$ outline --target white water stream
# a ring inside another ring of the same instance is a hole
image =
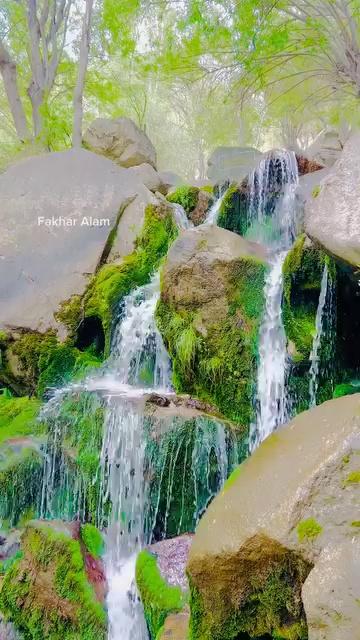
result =
[[[291,152],[280,152],[264,159],[250,177],[249,221],[257,226],[257,240],[268,245],[270,256],[270,269],[267,275],[264,289],[265,305],[259,340],[259,358],[257,382],[256,413],[256,421],[251,425],[249,447],[251,452],[280,425],[285,423],[288,417],[287,378],[287,366],[288,360],[285,335],[282,318],[283,277],[282,270],[284,261],[294,239],[296,228],[296,207],[295,194],[298,183],[298,173],[295,155]],[[266,206],[268,206],[269,194],[274,188],[274,183],[281,191],[270,220],[272,227],[269,234]]]

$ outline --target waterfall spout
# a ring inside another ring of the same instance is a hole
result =
[[[333,303],[334,295],[332,278],[330,276],[327,263],[325,262],[322,278],[319,300],[316,316],[315,329],[315,333],[310,358],[311,363],[309,375],[310,375],[309,390],[309,408],[314,407],[317,403],[317,394],[319,385],[319,381],[321,358],[321,349],[324,338],[327,338],[328,345],[331,345],[332,339],[333,311]]]

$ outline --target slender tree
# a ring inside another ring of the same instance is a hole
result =
[[[19,91],[18,82],[17,65],[11,57],[7,49],[3,40],[0,40],[0,71],[13,120],[16,132],[19,139],[22,142],[29,140],[31,136],[27,123],[26,117]]]
[[[80,46],[79,58],[77,78],[73,96],[73,130],[72,141],[74,147],[80,147],[82,142],[83,103],[83,98],[86,74],[88,64],[90,44],[92,12],[94,0],[85,0],[85,10],[83,19],[82,32]]]

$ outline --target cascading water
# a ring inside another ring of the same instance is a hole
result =
[[[252,227],[256,227],[256,239],[269,246],[270,260],[270,269],[266,278],[264,292],[265,306],[259,339],[259,357],[256,406],[256,421],[250,428],[250,450],[252,451],[280,425],[286,422],[289,415],[288,400],[286,391],[287,373],[287,362],[286,339],[282,319],[283,276],[282,272],[283,264],[296,232],[296,209],[295,194],[298,183],[298,171],[295,153],[283,151],[266,157],[250,177],[248,220],[250,227],[248,234],[251,238]]]
[[[227,190],[227,185],[225,184],[220,188],[218,197],[208,211],[206,218],[204,222],[205,225],[216,225],[220,211],[223,200]]]
[[[83,382],[57,392],[42,412],[42,419],[48,422],[50,436],[45,459],[40,513],[43,518],[67,517],[85,520],[89,511],[89,500],[97,506],[93,522],[107,532],[105,562],[108,587],[107,603],[109,622],[109,640],[145,640],[148,636],[142,609],[135,588],[135,565],[137,553],[146,543],[194,529],[198,519],[238,461],[236,437],[226,432],[222,422],[198,416],[189,420],[174,415],[165,429],[161,427],[157,435],[153,417],[146,414],[145,401],[152,394],[171,394],[170,361],[155,322],[155,310],[160,294],[160,274],[156,273],[149,284],[138,288],[125,298],[114,326],[110,357],[103,369]],[[92,423],[97,415],[100,429],[93,443],[95,457],[101,443],[100,465],[89,479],[87,471],[93,457],[93,451],[82,452],[85,457],[85,476],[78,472],[74,459],[76,446],[82,443],[75,436],[86,428],[88,417]],[[180,229],[190,226],[183,208],[174,206],[174,216]]]
[[[334,297],[334,285],[329,271],[327,262],[325,262],[322,278],[319,300],[316,316],[315,329],[315,333],[310,358],[311,364],[309,373],[310,377],[309,388],[309,408],[314,407],[317,403],[317,395],[319,384],[320,365],[322,344],[325,336],[329,346],[332,342],[333,317],[334,311],[333,305]]]

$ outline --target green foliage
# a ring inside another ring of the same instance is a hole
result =
[[[252,413],[251,403],[256,366],[258,328],[262,313],[265,267],[263,263],[253,258],[242,258],[234,267],[230,280],[228,301],[224,303],[224,313],[216,314],[207,328],[206,335],[198,330],[198,310],[186,308],[177,310],[163,299],[159,302],[156,313],[157,322],[171,357],[173,366],[173,382],[177,391],[193,394],[206,401],[217,406],[223,415],[245,427],[249,424]]]
[[[23,379],[29,393],[42,397],[47,388],[56,388],[62,386],[72,379],[82,375],[89,369],[99,366],[100,360],[90,350],[82,352],[75,348],[69,343],[60,344],[55,335],[50,332],[44,334],[33,332],[23,334],[11,347],[11,352],[18,358],[19,368],[18,378]]]
[[[21,518],[29,509],[36,508],[39,502],[41,493],[42,481],[43,458],[38,449],[29,445],[22,447],[19,445],[9,446],[3,446],[0,450],[0,519],[7,522],[10,527],[16,526]]]
[[[358,383],[354,384],[353,382],[350,383],[343,383],[336,385],[336,386],[333,393],[333,398],[337,398],[352,394],[359,393],[360,389],[360,383]]]
[[[65,525],[56,521],[49,525],[36,521],[28,524],[22,537],[21,546],[23,555],[13,562],[6,572],[0,594],[0,606],[5,615],[11,619],[27,640],[75,640],[106,640],[106,620],[105,611],[96,599],[94,592],[87,579],[79,542],[71,538]]]
[[[179,587],[175,587],[168,584],[161,575],[157,564],[157,560],[155,556],[147,551],[142,551],[138,556],[136,566],[136,580],[137,584],[144,608],[145,616],[152,640],[156,640],[157,635],[163,626],[166,618],[171,613],[182,611],[186,601],[186,597]]]
[[[184,209],[188,217],[197,206],[200,189],[198,187],[188,186],[184,185],[179,187],[173,192],[167,196],[167,200],[172,203],[177,203],[181,205]]]
[[[159,266],[161,260],[166,254],[171,243],[176,237],[178,232],[173,219],[171,208],[163,204],[154,206],[150,205],[146,208],[144,225],[140,235],[137,240],[135,251],[118,265],[112,264],[104,265],[94,277],[90,284],[84,299],[85,316],[96,316],[101,319],[105,333],[106,341],[105,353],[109,353],[110,341],[110,332],[113,314],[121,299],[133,289],[148,282],[151,275]]]
[[[323,529],[321,525],[312,517],[307,519],[300,522],[297,526],[297,531],[298,537],[300,542],[307,541],[313,541],[322,533]]]
[[[230,186],[226,192],[221,204],[218,217],[218,226],[234,232],[244,236],[248,228],[247,209],[248,202],[247,198],[246,187],[240,187],[235,184]]]
[[[322,186],[318,185],[315,187],[314,188],[312,192],[312,196],[313,198],[317,198],[320,193],[321,189],[321,187]]]
[[[41,403],[37,399],[27,397],[15,398],[2,394],[0,397],[0,444],[11,438],[39,435],[44,431],[43,425],[36,420],[40,409]]]
[[[354,471],[350,473],[347,477],[345,481],[345,485],[351,485],[360,483],[360,470],[358,471]]]
[[[301,588],[310,568],[298,561],[290,562],[289,558],[285,556],[276,563],[267,567],[257,566],[255,559],[251,571],[247,591],[241,598],[231,597],[231,587],[218,592],[218,597],[222,599],[217,604],[213,594],[210,608],[200,591],[193,583],[190,575],[190,606],[191,610],[190,627],[190,640],[234,640],[238,638],[257,638],[270,636],[279,640],[308,640],[306,620],[301,601]]]
[[[104,542],[103,537],[100,531],[93,525],[89,523],[87,523],[81,526],[81,538],[88,552],[95,558],[99,558],[103,554],[104,548]]]

